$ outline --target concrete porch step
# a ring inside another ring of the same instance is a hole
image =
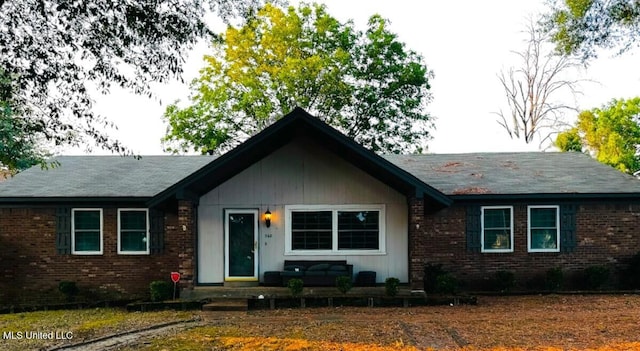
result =
[[[223,299],[213,299],[208,303],[203,305],[202,308],[203,311],[248,311],[248,299],[243,299],[225,298]]]

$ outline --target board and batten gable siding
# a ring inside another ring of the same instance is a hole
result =
[[[260,281],[265,271],[283,271],[284,260],[345,260],[354,265],[354,274],[362,270],[377,272],[377,282],[383,282],[388,277],[396,277],[404,282],[408,281],[408,217],[407,200],[405,196],[339,157],[316,144],[297,139],[259,161],[201,197],[198,208],[198,284],[222,283],[224,279],[224,209],[258,209],[261,217],[259,224],[259,267]],[[384,205],[385,213],[384,223],[385,233],[385,254],[331,255],[316,255],[310,256],[285,254],[285,209],[286,205]],[[271,227],[267,228],[262,217],[268,207],[272,215]]]

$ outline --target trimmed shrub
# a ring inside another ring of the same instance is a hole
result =
[[[171,299],[173,290],[173,284],[167,281],[161,280],[157,280],[159,281],[154,281],[150,283],[149,288],[150,286],[150,296],[152,301],[155,302],[167,300]]]
[[[596,265],[585,268],[585,282],[588,289],[598,289],[602,287],[608,280],[610,271],[609,268],[603,265]]]
[[[390,277],[385,280],[385,293],[386,295],[391,297],[396,296],[399,290],[399,286],[400,282],[398,278],[392,277]]]
[[[293,278],[288,281],[287,286],[293,296],[297,296],[301,295],[302,291],[303,291],[304,283],[302,279],[297,278]]]
[[[79,290],[77,287],[76,282],[70,281],[61,281],[58,286],[58,290],[65,295],[67,301],[73,301],[76,295],[78,294]]]
[[[546,271],[546,277],[545,284],[547,289],[552,291],[556,291],[561,289],[563,285],[564,279],[564,275],[562,270],[560,267],[556,267],[550,269]]]
[[[352,281],[350,277],[344,276],[338,276],[336,279],[336,286],[338,290],[344,294],[346,294],[352,287]]]
[[[424,267],[424,288],[425,292],[430,293],[436,292],[437,280],[438,277],[447,273],[442,267],[442,264],[438,264],[426,263]]]
[[[494,284],[495,288],[499,291],[504,292],[511,290],[515,284],[515,274],[511,271],[502,270],[495,273],[494,280]]]
[[[436,292],[444,294],[453,294],[457,291],[458,283],[456,279],[452,274],[446,273],[447,274],[442,274],[437,277],[436,282]]]
[[[640,289],[640,251],[633,256],[629,260],[625,269],[621,271],[621,275],[620,277],[624,288],[631,289]]]

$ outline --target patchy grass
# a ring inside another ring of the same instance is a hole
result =
[[[43,348],[68,342],[74,343],[106,335],[143,328],[157,324],[193,318],[193,312],[178,312],[172,311],[150,312],[143,313],[139,312],[130,313],[120,309],[108,308],[97,308],[99,309],[76,310],[46,311],[0,315],[0,335],[13,331],[15,337],[18,337],[18,332],[22,332],[22,339],[6,340],[0,340],[0,350],[22,350]],[[27,339],[27,332],[35,332],[47,333],[52,332],[65,333],[69,332],[73,333],[73,340],[49,340]]]
[[[151,351],[168,350],[231,350],[236,351],[257,350],[404,350],[521,351],[553,351],[576,350],[603,351],[625,351],[640,350],[640,296],[572,296],[550,295],[515,297],[482,297],[477,306],[445,306],[402,308],[318,308],[251,311],[247,313],[203,313],[203,318],[209,325],[184,331],[172,336],[163,336],[126,349]]]
[[[205,325],[158,334],[156,338],[139,338],[136,344],[124,349],[153,351],[168,350],[227,350],[234,351],[257,350],[364,350],[385,351],[390,350],[413,351],[420,350],[473,351],[565,351],[576,350],[599,351],[640,351],[640,295],[595,295],[587,296],[549,295],[544,296],[494,297],[480,297],[477,306],[427,306],[407,308],[359,308],[351,307],[263,310],[244,312],[197,312]],[[74,343],[85,339],[177,320],[191,319],[193,312],[162,312],[128,313],[114,309],[97,309],[93,310],[39,312],[0,316],[0,332],[9,330],[70,331],[74,332]],[[19,350],[49,347],[53,343],[39,340],[1,340],[0,350]]]

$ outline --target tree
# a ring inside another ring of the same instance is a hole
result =
[[[207,65],[201,71],[201,76],[191,83],[191,105],[183,108],[178,107],[178,102],[168,107],[164,115],[169,125],[164,141],[167,149],[177,152],[185,152],[191,149],[201,152],[226,152],[299,105],[375,152],[421,152],[428,137],[431,118],[425,111],[425,105],[431,100],[429,81],[432,75],[418,54],[406,48],[388,28],[388,22],[377,15],[370,17],[366,32],[355,30],[351,22],[342,23],[329,15],[323,5],[304,5],[283,9],[268,4],[257,12],[257,16],[240,28],[228,27],[222,41],[215,46],[212,55],[205,57]]]
[[[117,152],[125,151],[124,147],[105,133],[104,128],[111,125],[105,119],[93,113],[90,92],[96,89],[107,94],[112,85],[128,88],[139,94],[151,94],[149,84],[154,81],[162,82],[180,76],[185,56],[199,38],[211,38],[211,33],[205,22],[204,16],[209,9],[226,18],[248,13],[260,0],[231,1],[227,0],[209,0],[209,8],[202,0],[174,0],[169,2],[156,0],[114,1],[30,0],[0,1],[0,65],[4,78],[12,81],[11,105],[21,112],[3,116],[3,123],[11,125],[12,132],[28,135],[36,127],[43,137],[54,145],[78,144],[93,141],[98,146]],[[9,140],[12,135],[4,134],[0,139]]]
[[[13,81],[0,68],[0,164],[9,169],[11,173],[25,169],[38,163],[45,164],[44,160],[47,154],[38,148],[38,138],[41,134],[39,126],[30,124],[29,121],[22,117],[18,106],[13,103]]]
[[[576,126],[558,135],[555,144],[561,151],[587,151],[599,161],[612,166],[623,172],[632,173],[640,169],[640,158],[638,153],[640,145],[640,127],[638,123],[640,119],[640,96],[632,99],[613,100],[605,106],[587,111],[583,111],[579,114]]]
[[[596,57],[596,48],[617,48],[619,52],[623,52],[635,46],[640,38],[640,1],[636,0],[555,0],[550,2],[551,6],[551,13],[546,16],[542,23],[544,27],[551,35],[551,39],[556,45],[557,50],[566,55],[574,55],[581,56],[585,60]]]
[[[507,132],[511,138],[522,138],[527,144],[533,142],[537,134],[541,136],[541,145],[557,127],[563,124],[563,116],[566,111],[576,109],[558,100],[558,97],[575,96],[580,80],[565,78],[567,72],[577,68],[578,64],[572,58],[554,55],[551,51],[545,51],[545,35],[535,29],[534,24],[530,23],[527,29],[528,39],[526,48],[519,52],[514,52],[521,60],[521,66],[516,68],[512,67],[506,71],[502,70],[498,76],[504,91],[508,106],[508,113],[501,110],[496,114],[501,118],[497,121]]]

